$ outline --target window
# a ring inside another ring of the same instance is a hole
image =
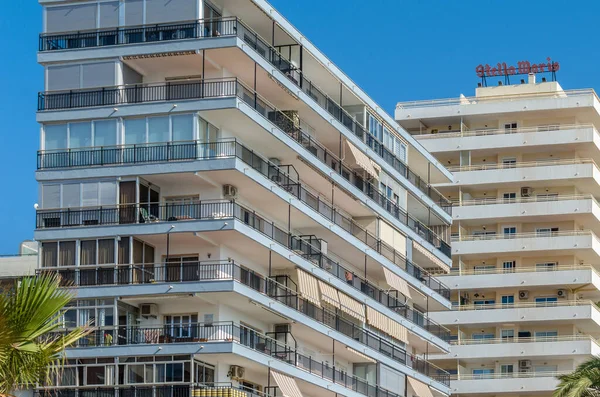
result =
[[[484,368],[480,368],[482,369],[473,369],[472,372],[473,378],[480,379],[484,379],[493,377],[494,371],[495,373],[494,369]]]
[[[546,263],[537,263],[536,266],[536,271],[552,271],[556,269],[557,263],[555,262],[550,262]]]
[[[501,298],[501,302],[503,306],[513,306],[514,304],[514,295],[503,295]]]
[[[503,272],[506,273],[511,273],[515,271],[516,263],[516,261],[504,261],[503,264]]]
[[[516,193],[514,192],[510,192],[512,193],[504,193],[503,196],[503,202],[508,203],[510,203],[515,202],[516,198]]]
[[[43,129],[44,140],[42,149],[46,150],[65,149],[69,148],[73,149],[108,146],[113,146],[117,144],[117,134],[118,132],[116,120],[98,120],[100,121],[71,123],[63,124],[53,124],[45,125]],[[71,161],[78,161],[74,157]]]
[[[514,330],[510,329],[503,329],[505,330],[501,330],[501,339],[504,341],[512,341],[514,338],[515,334]]]
[[[514,122],[510,122],[512,123],[506,123],[504,124],[504,128],[506,133],[515,133],[518,127],[518,123]]]
[[[46,125],[44,128],[44,145],[43,149],[48,150],[63,149],[68,147],[67,130],[67,125],[63,124],[58,125]]]
[[[473,334],[472,335],[472,339],[479,341],[476,343],[485,343],[489,340],[491,340],[495,339],[495,334],[493,333],[475,333]]]
[[[503,230],[504,238],[514,238],[517,232],[516,227],[510,226],[506,226],[508,227],[503,227]]]
[[[557,227],[545,227],[543,228],[536,228],[536,234],[540,236],[551,236],[555,235],[559,232],[559,228]]]
[[[548,193],[546,194],[537,194],[536,197],[537,201],[554,201],[558,200],[558,193]]]
[[[198,383],[211,383],[215,381],[214,372],[214,366],[201,362],[195,362],[195,375],[194,380]]]
[[[535,300],[536,306],[540,306],[544,307],[551,306],[556,306],[557,304],[558,298],[554,296],[552,297],[536,297]]]
[[[168,361],[170,358],[175,359],[179,357],[160,356],[154,358],[154,363],[152,357],[138,357],[135,363],[129,363],[122,366],[126,367],[127,380],[127,384],[158,383],[190,382],[190,365],[189,361]],[[183,360],[185,356],[181,357]]]
[[[109,206],[117,204],[117,186],[116,181],[103,181],[99,182],[68,183],[58,184],[43,184],[41,188],[41,204],[43,209],[56,208],[73,208],[84,207]],[[78,222],[89,221],[88,217],[97,214],[87,213],[89,214],[74,213],[69,216],[65,216],[70,224],[74,225]]]
[[[169,335],[174,338],[188,338],[197,337],[197,328],[196,324],[198,321],[197,315],[174,315],[172,316],[165,316],[165,332]]]
[[[516,159],[517,158],[513,157],[502,158],[502,167],[505,168],[515,168],[516,166]]]
[[[501,375],[504,377],[512,377],[513,371],[514,373],[514,368],[513,364],[502,364],[500,365]]]
[[[473,269],[475,273],[479,273],[483,274],[488,273],[492,273],[495,269],[496,267],[493,265],[475,265]]]
[[[41,246],[42,249],[41,254],[41,267],[76,266],[75,260],[76,244],[75,241],[63,241],[59,242],[43,242]]]
[[[485,306],[494,305],[495,305],[495,300],[474,300],[473,302],[476,310],[480,309],[484,309],[488,308]]]
[[[555,365],[542,365],[540,366],[534,366],[533,368],[533,372],[536,373],[553,373],[557,372],[557,366]],[[550,374],[547,376],[551,376]]]
[[[552,339],[558,337],[558,332],[556,331],[535,331],[534,333],[534,337],[537,339],[542,339],[540,340],[548,339]]]

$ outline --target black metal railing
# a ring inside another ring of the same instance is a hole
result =
[[[124,385],[109,387],[56,387],[45,389],[38,389],[32,394],[36,397],[193,397],[192,392],[192,386],[189,384],[177,384],[167,385],[166,384],[153,386],[134,386]]]
[[[112,271],[117,283],[150,284],[163,281],[235,280],[258,292],[265,294],[288,307],[292,308],[329,327],[389,357],[445,384],[447,374],[439,372],[439,368],[426,361],[412,355],[392,341],[347,320],[337,312],[318,306],[303,298],[288,286],[292,283],[287,276],[279,276],[275,279],[267,278],[255,272],[231,262],[219,261],[215,263],[205,264],[198,262],[175,266],[159,265],[155,270],[153,264],[132,266],[124,265],[122,270],[111,268],[102,268],[95,279],[91,274],[101,268],[93,269],[82,279],[107,281],[107,274]],[[199,332],[183,334],[181,330],[172,335],[181,335],[181,338],[165,338],[165,332],[174,332],[167,327],[153,327],[152,331],[146,332],[146,328],[132,327],[137,330],[133,333],[123,332],[122,327],[104,327],[94,331],[91,335],[78,341],[75,346],[81,347],[147,343],[185,343],[207,341],[209,337]],[[39,272],[57,272],[65,277],[65,285],[76,285],[88,269],[40,269]]]
[[[364,142],[386,162],[442,208],[446,212],[451,214],[453,203],[442,195],[426,181],[411,170],[408,166],[371,134],[342,107],[309,80],[302,71],[249,27],[236,17],[224,17],[220,18],[138,26],[59,33],[41,34],[39,40],[39,52],[99,47],[175,40],[237,36],[253,48],[256,52],[279,70],[292,82],[300,88],[320,106]],[[109,98],[117,93],[107,93]],[[174,97],[173,99],[188,99]]]
[[[302,131],[298,121],[294,121],[285,113],[273,107],[236,79],[225,79],[223,80],[210,80],[187,83],[177,83],[178,89],[185,92],[196,92],[198,98],[205,98],[204,84],[217,85],[222,82],[225,89],[219,90],[213,88],[209,91],[217,97],[227,97],[236,96],[242,100],[299,143],[311,154],[343,177],[396,219],[407,226],[442,252],[447,257],[451,256],[450,245],[441,238],[422,222],[410,215],[396,203],[379,191],[378,187],[361,177],[324,146]],[[183,143],[183,148],[177,146],[173,155],[173,150],[159,144],[145,144],[121,149],[109,148],[109,154],[104,154],[104,149],[96,150],[91,154],[89,150],[67,149],[66,160],[61,163],[78,167],[80,153],[88,157],[93,155],[96,161],[107,161],[110,165],[114,155],[114,161],[123,161],[127,163],[149,159],[156,161],[178,160],[178,154],[181,160],[187,159],[196,152],[189,143]],[[165,93],[169,91],[170,84],[148,86],[141,85],[105,88],[94,91],[79,91],[40,93],[39,105],[44,111],[48,106],[62,108],[75,100],[75,107],[83,103],[87,106],[106,106],[104,90],[120,93],[130,89],[142,92],[147,88],[151,88],[151,92],[159,95],[151,96],[151,100],[164,100]],[[117,100],[130,100],[120,94],[111,98]],[[168,159],[166,160],[157,160],[150,155],[159,153],[158,159]],[[73,159],[69,156],[69,150],[76,154]],[[191,84],[193,89],[180,88]],[[187,97],[179,99],[191,99]]]
[[[353,220],[351,216],[346,216],[326,201],[322,200],[318,193],[313,193],[299,182],[299,176],[292,165],[278,166],[263,158],[234,139],[212,142],[188,141],[137,145],[129,145],[94,148],[70,149],[38,152],[38,169],[49,169],[79,166],[92,166],[118,164],[143,163],[236,157],[240,159],[264,176],[276,183],[328,220],[333,222],[394,263],[446,298],[450,299],[450,289],[427,272],[409,261],[400,253]],[[339,278],[346,277],[347,271],[331,260],[326,260],[327,268],[336,265],[335,273]],[[295,174],[290,176],[291,171]]]

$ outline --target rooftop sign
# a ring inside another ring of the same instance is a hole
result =
[[[528,61],[518,61],[516,66],[508,65],[504,62],[493,65],[486,64],[486,65],[479,64],[475,70],[478,77],[506,76],[513,75],[534,73],[554,73],[559,70],[560,66],[559,62],[553,62],[549,56],[546,63],[541,63],[535,64]]]

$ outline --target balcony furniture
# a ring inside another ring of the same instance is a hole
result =
[[[140,207],[139,211],[141,216],[144,223],[150,223],[157,222],[159,221],[157,217],[153,215],[149,214],[146,208]]]

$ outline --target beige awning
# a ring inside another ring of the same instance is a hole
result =
[[[351,348],[347,346],[346,349],[351,352],[368,361],[369,362],[374,363],[378,362],[376,360],[368,356],[361,352]]]
[[[321,280],[318,280],[318,284],[320,289],[322,301],[326,302],[339,309],[340,309],[340,302],[337,290],[333,287]]]
[[[407,377],[409,385],[413,390],[413,395],[421,397],[433,397],[433,394],[429,386],[418,380],[410,377]]]
[[[413,248],[415,249],[425,256],[434,263],[441,268],[448,272],[450,271],[450,267],[448,265],[438,258],[424,247],[417,243],[418,242],[413,241]]]
[[[284,374],[271,370],[270,372],[275,382],[279,388],[283,396],[284,397],[303,397],[303,396],[294,378]]]
[[[373,161],[356,147],[350,141],[346,140],[347,145],[352,153],[354,157],[357,164],[362,168],[369,174],[375,178],[377,178],[379,174],[378,174],[377,170],[373,165]]]
[[[380,330],[405,343],[408,343],[408,333],[406,328],[400,324],[381,313],[372,308],[367,305],[367,322],[372,326]]]
[[[401,293],[408,298],[412,298],[409,288],[408,283],[403,279],[385,267],[383,267],[385,278],[387,283],[393,288]]]
[[[339,297],[341,306],[340,309],[344,312],[351,316],[361,321],[361,322],[365,322],[365,306],[360,302],[354,299],[342,292],[339,292]]]
[[[317,278],[306,272],[298,268],[297,270],[298,280],[298,285],[299,291],[303,297],[314,304],[319,307],[321,306],[319,289],[318,287]]]
[[[371,159],[370,160],[371,164],[377,173],[378,174],[380,173],[382,168],[381,167],[381,166]]]

